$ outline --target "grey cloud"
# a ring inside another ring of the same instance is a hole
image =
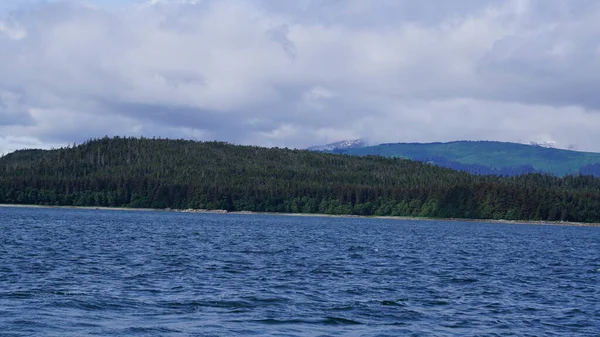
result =
[[[105,135],[135,135],[213,139],[250,144],[300,147],[352,137],[368,137],[375,141],[438,141],[462,139],[494,139],[510,141],[551,140],[564,147],[576,144],[580,149],[598,149],[600,101],[597,97],[600,55],[600,5],[596,1],[474,0],[416,2],[411,0],[309,0],[289,1],[267,0],[206,0],[195,2],[166,2],[151,6],[133,6],[125,10],[102,9],[74,3],[38,3],[0,16],[0,92],[19,94],[0,101],[0,148],[12,148],[27,139],[42,144],[68,143]]]
[[[101,106],[108,108],[112,114],[119,115],[125,115],[136,120],[144,121],[144,124],[152,124],[156,126],[165,126],[173,129],[182,128],[191,128],[203,131],[212,134],[221,134],[230,132],[233,136],[241,134],[246,131],[250,131],[254,129],[251,125],[246,125],[243,120],[240,120],[237,114],[227,112],[204,110],[192,107],[180,106],[170,106],[120,102],[122,103],[107,102]]]
[[[281,25],[276,27],[271,28],[268,32],[268,36],[281,45],[283,49],[290,58],[290,59],[295,60],[296,56],[296,48],[293,42],[288,38],[289,30],[289,25]]]
[[[29,113],[26,108],[22,98],[17,93],[5,91],[0,91],[0,126],[19,125],[29,125],[33,123],[33,121]]]
[[[495,42],[493,47],[483,58],[479,65],[479,70],[483,78],[495,84],[488,89],[489,95],[498,99],[553,105],[580,105],[592,109],[599,109],[600,99],[594,93],[600,89],[600,29],[596,23],[600,15],[600,7],[597,2],[581,1],[575,7],[572,3],[552,1],[555,6],[542,7],[539,2],[534,2],[530,9],[537,26],[533,29],[515,33]],[[540,16],[540,11],[548,16]],[[551,12],[552,8],[561,10]]]
[[[400,23],[415,23],[427,25],[436,25],[449,18],[463,17],[499,3],[494,0],[472,0],[434,1],[422,2],[410,0],[380,0],[376,1],[362,0],[307,0],[291,1],[263,0],[256,2],[266,9],[293,18],[296,22],[316,24],[335,25],[343,25],[357,28],[390,27],[396,26]]]

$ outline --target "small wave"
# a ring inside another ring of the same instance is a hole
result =
[[[126,330],[126,331],[132,333],[181,333],[184,331],[162,327],[131,327]]]
[[[289,298],[282,297],[264,298],[253,297],[246,298],[246,300],[247,300],[254,303],[270,304],[281,303],[285,303],[291,301]]]
[[[320,322],[321,323],[327,325],[357,325],[364,324],[358,321],[339,317],[327,317],[326,319]]]
[[[238,252],[244,254],[255,254],[260,255],[271,254],[275,254],[275,252],[268,251],[256,250],[242,250]]]
[[[434,301],[429,301],[428,304],[432,306],[445,306],[450,304],[450,302],[443,300],[432,300]]]
[[[15,299],[30,299],[36,296],[36,292],[30,291],[14,291],[16,292],[0,293],[0,298]]]
[[[280,320],[276,319],[261,319],[263,320],[258,320],[252,321],[261,324],[274,325],[278,325],[297,324],[309,324],[314,322],[297,319]]]
[[[399,300],[385,300],[381,302],[381,305],[388,306],[405,306],[405,304],[400,302],[406,301],[401,299]]]
[[[466,278],[454,277],[450,279],[451,284],[452,283],[474,283],[479,281],[478,279],[472,278]]]
[[[116,299],[100,300],[88,298],[79,298],[77,299],[56,301],[50,302],[50,306],[58,308],[79,309],[87,311],[113,311],[126,310],[139,307],[139,303],[135,302],[128,301],[124,301],[120,299]]]
[[[249,301],[235,300],[231,301],[194,301],[172,302],[167,302],[159,303],[161,306],[172,309],[181,309],[199,307],[221,308],[228,309],[244,309],[253,308],[257,306]]]
[[[457,323],[442,325],[444,326],[451,329],[460,329],[469,328],[471,325],[472,324],[468,321],[463,320],[456,322]]]
[[[279,325],[308,324],[331,325],[360,325],[364,323],[358,321],[340,317],[335,317],[326,317],[325,319],[319,320],[292,319],[267,319],[253,320],[252,322],[269,325]]]
[[[389,326],[405,326],[409,325],[409,323],[403,322],[393,322],[389,323],[385,323],[382,325]]]
[[[363,251],[367,249],[366,247],[362,246],[350,246],[348,249],[348,251],[352,252],[357,251]]]
[[[317,268],[310,271],[310,274],[332,274],[334,273],[330,270],[326,270],[321,268]]]
[[[348,305],[346,306],[340,306],[331,308],[328,310],[335,311],[351,311],[356,309],[356,306],[354,305]]]

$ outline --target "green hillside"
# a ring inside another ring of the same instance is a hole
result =
[[[578,173],[583,166],[600,163],[600,153],[581,152],[537,146],[512,143],[487,141],[458,141],[446,143],[407,143],[383,144],[375,146],[340,150],[335,152],[353,155],[377,155],[387,157],[395,157],[419,160],[444,159],[450,162],[468,165],[482,166],[497,170],[530,166],[536,171],[561,176]]]
[[[403,159],[374,156],[347,156],[308,151],[233,145],[219,142],[198,142],[182,140],[123,138],[94,139],[78,146],[53,150],[20,150],[0,158],[0,203],[21,204],[122,207],[219,209],[239,211],[372,215],[528,220],[600,221],[600,179],[587,176],[569,176],[561,178],[538,174],[515,177],[477,176],[440,167]]]

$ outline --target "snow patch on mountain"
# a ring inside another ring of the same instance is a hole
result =
[[[313,151],[330,151],[342,149],[357,148],[364,147],[368,145],[365,139],[357,139],[353,140],[345,140],[337,142],[324,145],[313,146],[308,148],[308,150]]]
[[[530,141],[530,145],[535,146],[537,146],[547,148],[555,148],[556,146],[556,142],[554,141],[545,141],[541,140],[539,141]]]

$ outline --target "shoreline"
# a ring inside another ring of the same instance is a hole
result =
[[[238,212],[230,212],[226,214],[268,215],[302,217],[319,217],[342,218],[369,219],[394,220],[399,221],[435,221],[458,222],[488,223],[497,224],[510,224],[531,225],[554,226],[583,227],[600,227],[600,223],[587,223],[577,222],[555,221],[514,220],[479,219],[463,218],[439,218],[421,217],[399,216],[375,216],[347,215],[320,214],[306,213],[280,213],[262,212],[240,211]]]
[[[61,206],[39,205],[11,204],[0,204],[0,208],[32,208],[55,209],[71,209],[94,210],[119,211],[139,211],[162,212],[170,212],[164,209],[140,208],[114,207],[90,206]]]
[[[187,209],[164,209],[142,208],[82,206],[60,206],[38,205],[6,204],[0,204],[0,208],[33,208],[56,209],[71,209],[92,210],[115,211],[133,211],[164,212],[181,213],[204,214],[244,215],[270,215],[277,216],[310,217],[343,218],[370,219],[394,220],[401,221],[437,221],[460,222],[488,223],[499,224],[514,224],[531,225],[554,226],[585,227],[600,227],[600,223],[590,223],[559,221],[509,220],[458,218],[437,218],[421,217],[399,216],[379,216],[344,215],[309,213],[281,213],[265,212],[243,211],[234,211],[230,212],[223,210]]]

